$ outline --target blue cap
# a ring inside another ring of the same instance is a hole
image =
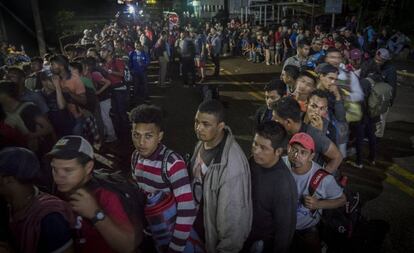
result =
[[[0,175],[11,176],[15,177],[18,181],[29,181],[38,178],[40,171],[40,165],[38,160],[35,154],[31,151],[25,148],[17,147],[8,147],[10,148],[5,148],[0,151]]]

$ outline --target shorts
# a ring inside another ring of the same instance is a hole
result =
[[[195,59],[195,66],[199,68],[205,67],[206,63],[206,57],[204,57],[196,56]]]

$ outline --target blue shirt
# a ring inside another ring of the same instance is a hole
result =
[[[141,73],[145,72],[148,65],[149,65],[150,61],[148,54],[143,51],[139,51],[135,50],[129,53],[129,68],[132,73]]]

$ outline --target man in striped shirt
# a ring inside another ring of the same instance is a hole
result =
[[[132,155],[132,175],[137,184],[147,195],[154,194],[160,191],[168,193],[172,193],[175,199],[177,212],[172,238],[168,246],[168,252],[190,252],[186,248],[196,215],[196,209],[191,190],[190,181],[185,162],[177,153],[168,151],[167,147],[161,143],[164,134],[163,123],[163,117],[161,109],[155,106],[145,105],[140,105],[131,112],[130,119],[133,124],[132,129],[132,139],[136,149]],[[164,160],[167,162],[166,173],[162,172]],[[164,159],[165,154],[169,157]]]

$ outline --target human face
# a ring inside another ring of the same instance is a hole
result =
[[[290,163],[292,167],[293,168],[297,169],[302,168],[306,166],[310,163],[311,163],[314,156],[314,153],[310,150],[306,149],[301,145],[297,143],[293,143],[288,145],[288,158]]]
[[[325,75],[321,74],[319,78],[320,80],[320,82],[324,89],[329,90],[331,85],[335,85],[338,79],[338,73],[329,73]]]
[[[37,72],[43,69],[41,68],[43,67],[40,63],[36,62],[32,62],[31,65],[31,71],[33,72]]]
[[[326,98],[321,98],[317,96],[312,96],[309,100],[309,102],[307,108],[307,114],[309,117],[309,118],[314,115],[319,115],[317,116],[325,117],[327,113],[328,109],[328,102]]]
[[[52,61],[51,64],[51,71],[54,75],[55,74],[59,75],[61,71],[61,66],[57,63]]]
[[[281,97],[277,92],[276,90],[271,90],[273,91],[265,91],[265,98],[266,104],[268,109],[272,109],[271,108],[272,103],[273,103],[279,100]]]
[[[195,118],[194,128],[198,139],[203,142],[207,143],[211,143],[218,139],[223,130],[224,126],[224,122],[218,122],[218,120],[216,116],[212,114],[205,113],[197,111]]]
[[[163,137],[163,132],[153,123],[134,123],[132,127],[132,140],[135,147],[139,154],[143,157],[148,158],[154,153],[157,148]]]
[[[320,41],[314,41],[316,42],[312,43],[312,47],[313,51],[317,52],[321,51],[322,47],[322,42]]]
[[[299,48],[299,54],[303,57],[307,57],[309,54],[310,50],[310,46],[308,45],[304,45],[303,48]]]
[[[326,62],[338,68],[339,68],[339,66],[342,62],[342,57],[341,53],[337,52],[332,52],[326,55],[325,63]]]
[[[272,145],[271,140],[265,138],[257,134],[255,134],[254,139],[252,145],[252,151],[253,157],[256,163],[261,166],[265,168],[270,168],[276,164],[280,157],[282,150],[283,149],[274,149]]]
[[[307,101],[308,98],[311,92],[312,92],[316,89],[315,85],[314,80],[306,76],[302,76],[298,78],[296,82],[296,87],[295,91],[296,99],[300,101]]]
[[[92,161],[89,162],[84,166],[78,162],[76,158],[70,160],[66,160],[53,158],[51,164],[53,178],[59,192],[65,193],[69,193],[75,191],[87,182],[92,171],[94,162]]]

